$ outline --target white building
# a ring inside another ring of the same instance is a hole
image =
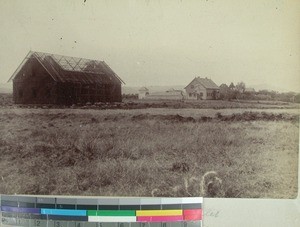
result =
[[[200,100],[206,100],[217,99],[219,96],[219,92],[220,88],[210,79],[206,78],[195,77],[185,88],[187,95],[187,99]]]
[[[149,96],[149,90],[145,87],[143,87],[139,89],[138,99],[139,98],[140,99],[144,99],[148,94]]]

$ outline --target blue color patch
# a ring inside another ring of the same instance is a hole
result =
[[[85,210],[76,210],[60,209],[41,209],[41,214],[53,215],[57,215],[72,216],[87,216],[87,211]]]

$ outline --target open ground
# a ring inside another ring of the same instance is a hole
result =
[[[215,109],[183,108],[111,109],[106,110],[80,109],[27,109],[16,107],[3,107],[0,112],[0,155],[0,193],[37,194],[92,195],[157,196],[201,196],[201,178],[207,171],[216,171],[221,181],[221,197],[266,198],[295,198],[297,195],[299,127],[299,108],[252,109],[246,108]]]

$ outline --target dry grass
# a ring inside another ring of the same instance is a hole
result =
[[[220,112],[222,116],[234,114],[240,117],[252,115],[244,114],[242,110],[233,110],[237,112],[206,110],[195,110],[190,113],[186,110],[168,110],[160,109],[150,110],[82,110],[4,109],[0,114],[0,124],[4,127],[0,128],[0,193],[45,194],[97,195],[174,196],[199,196],[201,177],[208,171],[216,171],[222,182],[222,196],[229,197],[294,198],[297,194],[298,141],[299,133],[298,123],[289,111],[276,112],[276,116],[282,114],[282,118],[271,119],[259,118],[236,120],[223,120],[215,113]],[[163,117],[169,115],[173,117],[180,113],[184,118],[193,117],[194,121],[184,121]],[[201,121],[203,116],[212,117],[210,121]],[[258,113],[254,116],[263,116],[264,114]],[[271,116],[266,112],[265,116]]]

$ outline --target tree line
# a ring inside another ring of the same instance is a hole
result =
[[[245,83],[244,82],[240,82],[235,85],[232,81],[229,85],[225,84],[221,84],[220,87],[220,99],[225,100],[241,99],[250,100],[267,100],[278,101],[291,102],[295,102],[300,103],[300,93],[292,92],[282,92],[282,93],[275,91],[263,90],[255,91],[255,90],[251,88],[247,88]]]

